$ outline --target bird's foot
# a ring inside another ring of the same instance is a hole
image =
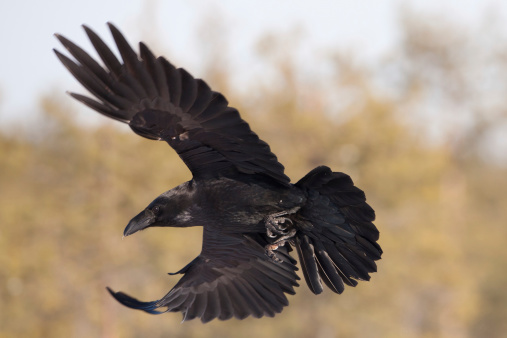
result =
[[[292,209],[269,215],[264,218],[264,221],[268,237],[272,238],[276,238],[278,236],[283,236],[288,234],[288,228],[292,226],[293,224],[292,220],[287,217],[282,216],[293,214],[299,210],[299,207],[297,207]]]
[[[276,262],[282,262],[276,255],[274,251],[278,249],[278,247],[284,246],[286,242],[291,240],[297,232],[293,225],[293,221],[289,218],[284,216],[289,215],[296,213],[299,209],[298,207],[292,209],[269,215],[264,218],[264,221],[266,229],[266,233],[268,237],[275,239],[274,242],[269,244],[265,246],[266,254],[270,259]]]
[[[286,242],[292,243],[292,240],[297,231],[297,230],[293,228],[288,231],[274,242],[265,246],[266,254],[269,258],[275,262],[279,263],[283,261],[277,257],[276,258],[276,254],[274,251],[283,246],[287,243]]]
[[[287,234],[287,231],[286,231],[289,226],[293,225],[293,223],[289,218],[285,217],[277,217],[270,216],[266,217],[265,222],[266,230],[268,237],[273,238]]]

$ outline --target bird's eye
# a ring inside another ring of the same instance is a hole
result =
[[[160,210],[160,207],[159,206],[155,206],[152,208],[152,212],[155,214],[158,214]]]

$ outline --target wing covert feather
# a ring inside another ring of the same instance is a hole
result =
[[[125,306],[155,314],[166,312],[182,312],[184,321],[199,318],[205,323],[216,318],[224,320],[234,317],[241,319],[251,316],[258,318],[265,316],[273,317],[276,313],[280,313],[288,303],[285,293],[294,294],[294,287],[298,287],[295,262],[288,254],[286,248],[279,248],[276,253],[281,262],[273,262],[265,255],[263,246],[248,236],[233,238],[231,244],[224,248],[224,243],[232,238],[225,238],[214,243],[213,248],[205,248],[195,260],[182,270],[185,274],[172,289],[169,293],[159,300],[151,302],[141,302],[121,292],[115,292],[109,290],[114,297]]]
[[[113,24],[108,24],[121,57],[121,62],[103,41],[90,28],[83,26],[87,35],[92,43],[105,67],[102,66],[77,45],[60,35],[56,36],[73,57],[75,61],[55,50],[59,59],[72,74],[92,95],[95,99],[83,95],[71,93],[74,98],[100,113],[130,125],[133,131],[146,138],[166,141],[173,147],[192,172],[195,180],[227,175],[260,174],[271,178],[282,185],[288,185],[290,180],[284,173],[284,169],[266,143],[259,138],[242,118],[236,109],[228,106],[228,101],[222,94],[215,92],[201,79],[196,79],[184,69],[175,67],[163,57],[156,57],[141,41],[139,55],[133,50],[119,30]],[[185,152],[192,151],[191,155]]]

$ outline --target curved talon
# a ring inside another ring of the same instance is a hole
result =
[[[268,215],[264,219],[264,225],[265,223],[267,237],[274,239],[272,243],[265,246],[265,250],[266,254],[272,261],[277,262],[283,261],[277,257],[275,252],[280,246],[284,246],[286,242],[293,243],[292,240],[297,231],[294,227],[294,222],[290,218],[282,216],[293,214],[299,210],[299,206],[290,210]]]
[[[277,263],[279,263],[283,261],[275,255],[277,254],[274,252],[278,247],[278,245],[274,244],[270,244],[272,245],[267,245],[265,248],[265,254],[273,261]]]
[[[277,257],[276,258],[276,253],[274,251],[278,249],[279,247],[283,246],[288,242],[292,244],[294,243],[293,238],[297,231],[296,229],[292,229],[289,231],[284,235],[280,237],[272,243],[265,246],[265,252],[266,254],[272,261],[277,262],[282,262],[282,260]]]
[[[272,231],[276,233],[281,234],[291,226],[293,226],[293,223],[291,219],[284,217],[267,217],[265,221],[266,223],[266,227]],[[288,224],[284,226],[280,224]]]
[[[281,223],[286,223],[284,222],[291,223],[285,227],[285,230],[288,226],[292,226],[293,225],[293,221],[289,218],[283,218],[283,222]]]
[[[275,238],[278,236],[272,232],[271,229],[267,229],[267,236],[271,238]]]
[[[290,226],[283,226],[285,227],[278,225],[277,228],[278,231],[279,229],[280,233],[281,233],[285,231]]]

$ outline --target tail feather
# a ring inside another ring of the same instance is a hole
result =
[[[381,259],[381,255],[382,251],[378,243],[369,241],[369,240],[364,238],[360,236],[357,236],[356,239],[358,245],[370,259],[374,260],[378,260]]]
[[[320,274],[325,282],[325,283],[330,289],[336,293],[341,294],[344,290],[344,283],[334,263],[326,251],[322,242],[316,241],[315,245],[316,249],[316,260],[320,269]]]
[[[335,245],[333,244],[324,243],[324,246],[327,252],[334,264],[336,268],[344,283],[348,285],[353,287],[358,284],[356,279],[359,279],[358,274],[354,268],[338,251]]]
[[[356,275],[352,277],[357,279],[366,281],[370,280],[369,272],[375,272],[377,268],[373,269],[369,268],[369,264],[366,266],[360,256],[351,251],[348,247],[342,246],[338,246],[337,248],[340,253],[354,268],[357,273]]]
[[[301,222],[296,221],[296,226],[300,226],[295,241],[296,247],[301,263],[304,276],[311,291],[317,294],[323,292],[322,281],[334,292],[339,293],[344,292],[344,284],[351,286],[356,286],[358,280],[370,280],[369,273],[378,271],[375,261],[381,258],[382,251],[377,242],[380,233],[372,222],[375,218],[374,210],[367,204],[364,192],[355,186],[351,178],[343,173],[332,172],[328,167],[322,166],[312,170],[295,185],[307,191],[308,197],[307,203],[298,213]]]
[[[358,259],[365,267],[368,272],[377,272],[377,266],[374,260],[368,257],[362,249],[360,246],[346,245],[347,249],[358,258]]]
[[[318,267],[315,260],[315,255],[314,248],[312,244],[310,244],[310,239],[305,235],[296,237],[295,241],[296,247],[302,268],[303,273],[306,282],[311,291],[315,294],[320,294],[323,290],[322,284],[319,276]]]

